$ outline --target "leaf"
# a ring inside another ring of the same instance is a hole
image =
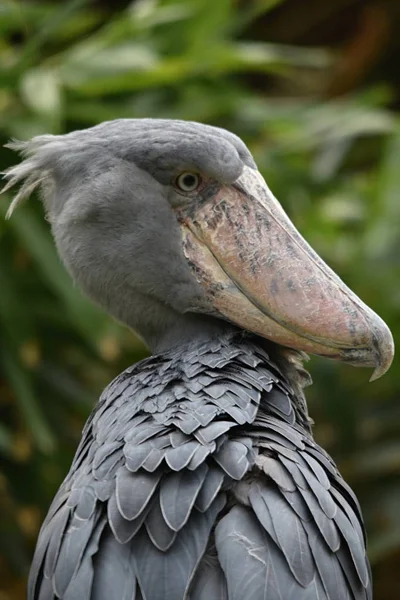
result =
[[[21,412],[24,418],[27,429],[31,432],[33,439],[40,450],[45,453],[49,453],[55,449],[55,440],[43,415],[35,396],[31,379],[28,373],[22,366],[16,353],[10,344],[6,347],[0,345],[0,357],[1,365],[5,375],[14,391]]]
[[[393,249],[399,249],[399,238],[400,204],[399,200],[400,180],[399,158],[400,154],[400,126],[398,123],[392,134],[387,141],[377,182],[376,191],[378,197],[379,209],[376,214],[370,230],[367,235],[367,241],[370,258],[383,258]]]
[[[58,118],[61,111],[61,88],[57,70],[48,68],[35,68],[25,72],[21,80],[21,94],[27,105],[40,115],[48,116]]]
[[[10,455],[12,451],[12,435],[10,431],[2,424],[0,422],[0,453],[1,453],[5,455]]]

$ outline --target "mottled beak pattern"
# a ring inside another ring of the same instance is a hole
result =
[[[386,324],[352,292],[313,250],[296,229],[270,190],[261,175],[255,170],[245,166],[242,174],[233,184],[220,186],[194,209],[179,208],[178,215],[182,231],[184,252],[198,281],[204,288],[215,313],[245,329],[285,346],[347,362],[357,366],[374,367],[373,380],[385,373],[392,362],[394,351],[393,338]]]

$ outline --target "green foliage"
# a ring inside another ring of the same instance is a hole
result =
[[[323,49],[289,46],[254,40],[251,24],[281,3],[277,0],[255,0],[234,4],[228,0],[140,0],[110,14],[82,0],[58,3],[8,1],[0,7],[0,140],[3,144],[11,137],[23,139],[42,133],[60,133],[118,117],[161,117],[191,119],[227,127],[242,137],[249,145],[267,181],[305,237],[353,289],[389,323],[396,339],[400,334],[400,251],[398,191],[400,187],[400,128],[396,114],[385,107],[387,92],[375,87],[338,100],[312,99],[308,82],[322,80],[334,63],[334,55]],[[80,295],[59,263],[40,204],[32,201],[7,222],[0,220],[0,551],[5,555],[0,565],[22,575],[27,568],[40,521],[71,461],[84,420],[102,388],[121,370],[146,353],[139,341]],[[400,413],[399,404],[400,372],[396,365],[384,378],[368,386],[366,372],[313,359],[310,366],[316,385],[308,392],[318,440],[330,451],[361,498],[369,532],[371,559],[377,564],[400,547]],[[8,149],[0,149],[0,168],[6,168],[17,159]],[[11,197],[5,194],[0,201],[0,215],[4,216]],[[20,597],[17,590],[7,597]]]

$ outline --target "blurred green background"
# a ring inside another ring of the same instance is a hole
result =
[[[23,139],[46,132],[60,133],[120,117],[162,117],[192,119],[229,128],[246,140],[269,184],[303,234],[340,276],[389,323],[396,340],[400,335],[400,73],[400,2],[396,0],[203,0],[71,1],[49,2],[2,0],[0,7],[0,143],[12,137]],[[23,599],[26,574],[38,531],[48,505],[69,467],[85,420],[103,387],[124,368],[147,353],[138,340],[79,294],[64,271],[56,255],[40,203],[34,199],[18,210],[8,223],[3,218],[11,198],[3,194],[0,207],[0,600]],[[315,384],[308,392],[317,440],[331,453],[361,500],[369,536],[369,551],[374,571],[376,600],[398,600],[400,592],[400,374],[399,361],[383,379],[368,385],[368,372],[312,358],[310,365]],[[11,151],[1,147],[0,170],[18,160]]]

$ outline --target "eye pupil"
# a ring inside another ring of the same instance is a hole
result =
[[[196,184],[196,179],[194,175],[190,174],[188,174],[183,177],[182,181],[185,186],[190,188]]]
[[[185,192],[190,192],[195,190],[199,187],[200,181],[201,183],[200,177],[197,173],[189,172],[184,172],[179,175],[175,181],[176,187]]]

